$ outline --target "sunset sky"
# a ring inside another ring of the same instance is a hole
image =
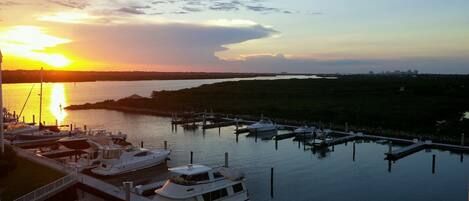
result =
[[[137,0],[133,1],[115,0],[0,0],[0,47],[4,56],[4,69],[36,69],[42,66],[52,69],[77,70],[131,70],[154,71],[206,71],[261,72],[355,73],[359,72],[414,69],[430,73],[469,73],[469,0]]]

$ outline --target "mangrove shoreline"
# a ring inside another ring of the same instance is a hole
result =
[[[349,75],[339,77],[333,80],[327,79],[255,80],[217,83],[193,88],[174,91],[154,91],[151,98],[126,98],[118,100],[108,100],[92,104],[74,105],[66,108],[71,110],[86,109],[105,109],[133,113],[163,116],[170,116],[174,113],[214,111],[220,114],[228,114],[232,117],[238,117],[251,120],[257,120],[263,114],[281,124],[300,125],[304,123],[343,131],[345,122],[349,123],[349,128],[355,131],[362,131],[370,134],[408,138],[424,138],[447,143],[456,143],[460,141],[460,135],[469,129],[469,120],[461,118],[463,112],[469,111],[469,76],[444,76],[440,75],[410,76],[381,76]]]

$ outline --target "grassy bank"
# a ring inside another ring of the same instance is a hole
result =
[[[0,178],[0,196],[2,201],[8,201],[13,200],[40,187],[60,178],[65,175],[59,172],[38,164],[30,161],[21,157],[17,157],[17,164],[16,168],[12,171],[8,173],[6,177]]]
[[[228,82],[206,85],[194,88],[175,91],[161,91],[152,93],[152,98],[132,99],[124,99],[69,107],[69,109],[80,109],[103,108],[113,109],[124,108],[130,112],[132,108],[143,110],[153,110],[161,113],[175,111],[200,111],[212,109],[221,113],[257,115],[263,114],[268,117],[302,121],[313,121],[332,122],[338,125],[342,125],[346,122],[357,127],[380,130],[390,130],[394,132],[410,133],[414,135],[426,135],[446,137],[460,137],[460,133],[468,130],[468,119],[461,120],[462,113],[469,110],[469,76],[445,76],[429,75],[413,77],[409,76],[341,76],[337,79],[276,80]]]

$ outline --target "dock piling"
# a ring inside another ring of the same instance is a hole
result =
[[[25,116],[23,116],[22,119],[23,123],[25,123]]]
[[[142,149],[144,147],[144,143],[145,142],[141,141],[140,146]]]
[[[270,186],[271,188],[270,187],[271,195],[272,199],[274,196],[274,169],[272,166],[271,171],[271,173],[270,178],[271,176],[270,181]]]
[[[165,139],[164,144],[164,148],[166,151],[168,146],[167,145],[167,141]]]
[[[193,164],[193,151],[190,151],[190,164]]]
[[[257,144],[257,140],[258,134],[257,129],[255,129],[255,141]]]
[[[355,155],[356,151],[355,142],[353,142],[353,161],[355,161]]]
[[[389,145],[388,152],[390,155],[392,152],[392,141],[389,141]]]
[[[131,193],[130,192],[131,188],[133,188],[133,182],[123,182],[123,184],[125,192],[125,201],[130,201],[130,197]]]
[[[462,163],[463,162],[463,158],[464,154],[462,152],[460,155],[460,162]]]
[[[84,125],[84,130],[86,134],[87,128],[87,127],[88,126]]]
[[[436,156],[434,153],[432,156],[432,174],[435,174],[435,168]]]
[[[238,139],[239,135],[240,134],[236,133],[236,142],[238,142]]]
[[[35,115],[33,113],[32,117],[33,123],[35,126]]]
[[[388,160],[388,172],[391,172],[392,163],[391,160]]]
[[[229,160],[228,156],[229,158],[228,152],[225,152],[224,157],[225,155],[225,162],[224,167],[228,168],[228,167],[229,163],[228,165]]]
[[[278,150],[278,141],[279,140],[275,139],[275,150]]]
[[[55,119],[55,125],[58,126],[58,121],[59,120]]]

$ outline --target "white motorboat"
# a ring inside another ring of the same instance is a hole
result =
[[[277,130],[277,125],[272,122],[271,120],[267,119],[261,119],[260,121],[255,123],[248,126],[247,125],[247,129],[252,133],[259,132],[264,132],[273,131]]]
[[[301,127],[296,128],[293,132],[297,135],[308,134],[312,134],[313,132],[314,130],[315,132],[315,127],[310,127],[306,125]]]
[[[166,161],[170,153],[170,150],[160,149],[151,149],[151,150],[129,146],[126,149],[116,145],[117,146],[107,146],[99,150],[100,152],[98,157],[99,165],[98,167],[92,169],[91,172],[95,174],[105,176],[109,176],[121,174],[131,172],[150,167],[158,165]],[[96,163],[96,159],[95,161],[92,163]]]
[[[168,169],[174,176],[165,182],[163,186],[155,191],[156,195],[154,200],[169,201],[211,201],[215,200],[234,201],[244,201],[249,200],[247,189],[244,183],[244,174],[229,168],[222,167],[213,169],[209,167],[201,165],[195,165],[189,164],[189,165]]]

